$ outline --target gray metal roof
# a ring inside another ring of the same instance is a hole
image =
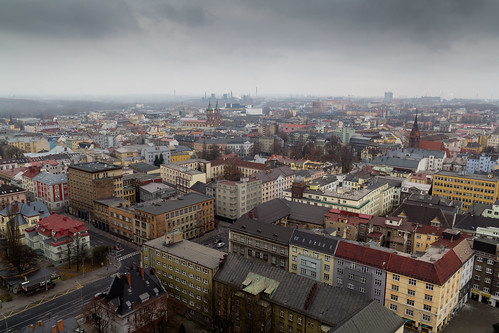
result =
[[[340,333],[393,333],[398,331],[404,324],[405,320],[375,301],[373,301],[338,327],[329,331],[329,332]]]
[[[255,236],[260,238],[269,240],[274,242],[283,244],[288,245],[292,234],[294,229],[281,226],[256,220],[250,219],[249,217],[245,217],[238,220],[233,225],[229,227],[230,230]]]
[[[320,235],[313,232],[299,229],[294,229],[293,233],[290,240],[290,244],[309,249],[322,252],[323,253],[327,253],[333,256],[334,255],[340,238],[338,238],[326,235]]]
[[[196,193],[188,193],[181,197],[180,196],[176,199],[171,199],[163,202],[157,203],[152,204],[141,207],[136,206],[136,210],[155,215],[158,215],[174,210],[195,204],[201,203],[209,200],[213,200],[213,198],[203,195]]]
[[[203,245],[186,240],[181,241],[168,246],[165,244],[164,237],[160,237],[145,243],[144,246],[152,248],[192,262],[207,268],[213,269],[217,267],[226,253],[220,251],[216,249],[210,248]]]
[[[279,282],[278,286],[270,297],[271,302],[303,314],[327,324],[334,326],[351,317],[369,304],[369,300],[359,293],[346,289],[335,287],[309,279],[305,277],[288,272],[284,270],[239,256],[229,253],[224,264],[215,275],[214,280],[231,286],[235,288],[242,288],[242,284],[250,272],[273,280]],[[310,292],[314,287],[316,283],[316,289],[312,297],[308,307],[304,307]]]
[[[65,174],[61,174],[57,175],[45,172],[41,172],[32,179],[48,185],[53,185],[62,184],[67,182],[67,175]]]

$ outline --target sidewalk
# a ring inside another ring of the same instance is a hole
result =
[[[109,266],[105,266],[95,270],[67,280],[56,280],[54,288],[50,289],[46,292],[40,292],[30,296],[26,296],[22,293],[16,294],[11,294],[14,300],[2,303],[1,312],[7,317],[9,317],[23,311],[51,300],[61,295],[80,289],[85,285],[93,282],[115,273],[120,269],[121,263],[116,257],[109,256]]]

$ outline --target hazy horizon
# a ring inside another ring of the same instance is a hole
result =
[[[311,2],[296,0],[234,0],[227,4],[216,1],[173,1],[152,0],[147,2],[122,0],[72,2],[51,0],[5,0],[0,3],[0,37],[3,47],[0,57],[0,96],[105,96],[142,95],[199,96],[228,93],[254,96],[258,86],[258,96],[383,96],[384,91],[393,91],[394,98],[403,97],[438,96],[444,98],[498,99],[499,93],[495,87],[499,65],[495,54],[498,48],[499,2],[487,0],[473,2],[453,0],[431,1],[384,0],[375,2],[364,0],[318,0]]]

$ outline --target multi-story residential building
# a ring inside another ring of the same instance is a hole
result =
[[[499,307],[499,240],[493,239],[489,239],[475,238],[473,241],[473,248],[475,252],[473,275],[471,294],[471,299],[493,306]]]
[[[7,140],[7,144],[18,148],[25,153],[38,153],[42,151],[50,151],[50,144],[46,138],[38,136],[33,137],[29,136],[27,137],[17,137],[11,138]]]
[[[109,148],[116,147],[117,145],[117,137],[114,135],[96,135],[94,136],[93,137],[94,143],[99,145],[99,147],[104,149]]]
[[[225,171],[228,166],[235,166],[241,174],[242,177],[252,177],[255,173],[263,171],[269,168],[264,164],[257,163],[245,161],[237,158],[227,158],[225,159],[221,159],[215,160],[211,162],[211,177],[206,176],[208,179],[212,179],[216,180],[225,178]]]
[[[40,220],[50,215],[50,212],[45,204],[39,201],[29,202],[17,202],[12,202],[12,203],[0,211],[0,233],[2,234],[2,238],[8,238],[9,229],[9,222],[11,221],[17,229],[18,234],[21,236],[21,239],[24,243],[24,230],[35,225]]]
[[[466,172],[471,174],[480,172],[489,173],[493,171],[495,166],[498,164],[497,155],[495,158],[492,156],[488,156],[483,153],[478,156],[474,157],[468,157],[466,160]]]
[[[151,240],[143,244],[141,255],[141,259],[145,267],[154,267],[160,280],[171,297],[175,299],[186,308],[186,312],[193,318],[207,325],[211,326],[214,313],[213,306],[213,277],[221,266],[226,254],[220,251],[183,239],[183,233],[179,231],[174,231],[162,237]]]
[[[352,332],[359,331],[354,323],[361,323],[367,327],[383,327],[389,332],[402,332],[404,321],[375,301],[371,301],[362,295],[338,288],[278,269],[274,267],[229,253],[225,261],[214,277],[214,289],[215,325],[224,329],[231,327],[237,332],[327,332],[333,330],[340,332]]]
[[[115,274],[108,291],[97,305],[92,305],[97,307],[97,311],[91,309],[84,312],[93,313],[97,312],[102,317],[102,321],[107,323],[106,330],[117,333],[135,333],[156,331],[159,327],[160,322],[164,325],[167,320],[168,304],[169,300],[165,289],[158,278],[159,275],[155,268],[145,268],[133,266],[124,274]]]
[[[176,151],[171,151],[171,163],[173,163],[185,161],[190,159],[191,157],[189,151],[181,150],[174,150]]]
[[[355,190],[343,192],[341,190],[321,192],[320,191],[306,190],[304,187],[299,191],[293,189],[284,191],[284,198],[288,200],[305,203],[313,205],[337,209],[355,213],[371,215],[384,215],[393,209],[394,187],[386,182],[379,181],[360,190]]]
[[[197,182],[206,183],[207,179],[207,174],[204,172],[197,169],[194,169],[189,166],[185,166],[178,163],[172,163],[168,164],[164,164],[160,166],[161,177],[165,183],[170,185],[178,191],[182,193],[188,193],[193,185]]]
[[[140,204],[135,207],[135,224],[134,226],[135,242],[141,244],[149,240],[157,238],[175,230],[181,230],[184,234],[183,239],[189,239],[203,235],[205,233],[214,229],[214,199],[197,193],[189,193],[174,199],[146,205]]]
[[[369,299],[373,299],[384,306],[385,302],[385,293],[387,272],[386,271],[390,257],[390,253],[365,246],[359,244],[341,241],[338,245],[334,255],[334,269],[332,272],[332,280],[333,285],[341,288],[353,290],[366,295]]]
[[[41,200],[52,210],[66,210],[68,205],[68,197],[67,174],[58,174],[58,175],[45,172],[41,172],[33,178],[34,196],[36,200]]]
[[[90,249],[90,237],[87,229],[83,222],[77,221],[63,215],[52,214],[38,221],[36,225],[25,229],[26,245],[32,249],[42,252],[45,258],[55,264],[60,264],[66,261],[69,256],[74,257],[79,253],[88,252]]]
[[[123,198],[123,172],[121,167],[110,165],[100,162],[90,162],[81,164],[71,165],[68,169],[67,177],[68,187],[68,193],[69,211],[71,214],[88,221],[94,221],[93,215],[94,205],[94,200],[102,199],[112,197]]]
[[[339,238],[336,238],[299,229],[294,229],[289,242],[289,271],[293,273],[307,277],[314,280],[333,285],[333,281],[334,267],[333,268],[334,255],[339,242]]]
[[[23,189],[19,187],[11,185],[3,184],[1,185],[0,186],[0,208],[4,208],[10,204],[16,201],[21,202],[25,202],[26,200],[26,191]]]
[[[146,147],[142,148],[141,153],[141,154],[145,159],[146,163],[151,164],[155,163],[154,162],[156,157],[158,157],[159,158],[162,154],[163,158],[163,163],[167,163],[166,164],[171,162],[171,153],[169,148],[165,146],[155,146],[153,147]]]
[[[262,184],[262,192],[261,194],[262,202],[266,202],[272,200],[276,198],[283,198],[283,191],[291,188],[291,187],[296,175],[295,171],[286,166],[280,167],[255,173],[254,177],[261,180]]]
[[[233,153],[243,157],[250,155],[253,147],[253,143],[250,141],[246,139],[242,138],[232,138],[227,140],[227,147],[226,149],[227,153]]]
[[[262,189],[261,180],[253,178],[243,178],[239,181],[232,181],[228,180],[216,181],[208,185],[206,189],[207,194],[215,198],[215,214],[218,216],[228,220],[234,221],[261,203],[261,195]]]
[[[372,218],[372,215],[353,213],[332,208],[325,214],[324,228],[328,230],[332,234],[341,238],[350,240],[367,241],[367,237],[369,232],[369,224]]]
[[[446,171],[441,171],[436,173],[433,179],[432,194],[452,200],[456,200],[463,203],[462,211],[467,211],[468,207],[473,203],[492,204],[499,199],[499,178],[492,176],[486,176],[474,174],[462,174]]]
[[[211,138],[213,139],[200,138],[195,142],[193,147],[195,151],[198,155],[204,152],[208,152],[212,150],[213,149],[218,149],[219,155],[223,156],[227,154],[227,144],[228,140],[223,138]]]
[[[27,194],[29,198],[33,198],[34,196],[34,191],[33,178],[41,172],[41,168],[37,166],[31,166],[21,175],[22,181],[22,186],[27,192]]]
[[[384,156],[377,157],[372,160],[372,165],[388,166],[396,168],[399,167],[410,169],[414,171],[437,171],[442,170],[445,157],[445,151],[436,151],[412,148],[403,148],[401,149],[387,151]]]
[[[463,262],[452,247],[461,243],[463,247],[467,247],[468,256],[473,255],[466,239],[462,239],[447,243],[447,247],[431,247],[423,256],[413,257],[407,254],[397,253],[392,253],[387,266],[385,301],[385,306],[392,310],[407,321],[406,325],[428,331],[439,331],[449,322],[462,303],[460,299],[461,283]],[[460,249],[461,253],[467,249]]]
[[[294,229],[255,220],[240,219],[229,227],[229,252],[251,259],[255,260],[287,270],[289,267],[289,241]]]
[[[126,206],[130,203],[128,201],[122,198],[114,197],[109,197],[109,198],[94,200],[93,221],[94,226],[102,230],[109,232],[113,231],[110,225],[110,207],[119,207]]]
[[[120,237],[132,242],[134,241],[134,230],[135,212],[133,207],[130,207],[130,203],[128,201],[124,200],[121,204],[108,206],[109,220],[109,232]]]
[[[172,197],[176,195],[177,191],[172,187],[162,183],[148,183],[150,184],[143,185],[139,187],[139,192],[140,198],[142,202],[147,201],[158,199],[167,199]]]

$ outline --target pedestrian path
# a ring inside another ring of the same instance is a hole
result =
[[[134,252],[130,253],[126,255],[118,257],[117,260],[120,261],[124,260],[136,255],[140,254],[139,250]]]

